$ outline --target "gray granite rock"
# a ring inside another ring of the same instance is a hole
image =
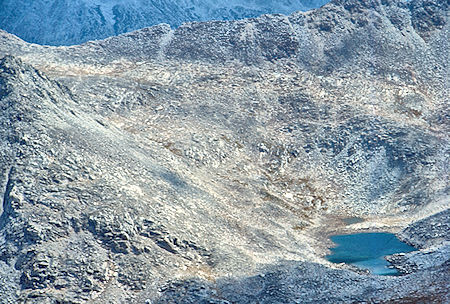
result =
[[[267,15],[259,18],[229,22],[190,23],[173,30],[166,26],[159,26],[73,47],[50,47],[28,44],[5,32],[0,32],[0,193],[2,204],[0,219],[0,288],[3,303],[358,303],[413,302],[440,303],[448,301],[448,115],[446,40],[449,25],[442,19],[449,7],[446,1],[334,1],[317,10],[285,16]],[[396,277],[378,277],[326,261],[327,235],[342,217],[364,217],[361,228],[393,231],[421,251],[391,257],[393,265],[408,275]]]

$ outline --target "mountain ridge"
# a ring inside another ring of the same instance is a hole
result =
[[[174,27],[179,27],[183,22],[196,21],[203,21],[215,19],[222,20],[230,20],[256,17],[265,13],[290,13],[296,10],[306,10],[326,4],[327,0],[320,0],[272,1],[207,1],[168,1],[137,1],[125,2],[120,0],[100,1],[86,0],[69,1],[45,1],[41,0],[27,1],[7,1],[2,2],[0,9],[0,28],[16,34],[27,41],[41,44],[60,45],[78,44],[90,40],[96,40],[161,23],[167,23]],[[46,17],[42,18],[43,13]]]

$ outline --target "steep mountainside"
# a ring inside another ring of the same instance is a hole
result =
[[[16,35],[29,42],[50,45],[67,45],[83,43],[89,40],[96,40],[119,34],[162,23],[166,23],[175,28],[185,22],[215,20],[230,20],[254,17],[269,13],[277,13],[288,14],[298,10],[307,10],[318,7],[328,2],[328,0],[285,0],[281,1],[267,0],[253,0],[249,1],[235,0],[221,1],[209,0],[80,0],[4,0],[0,2],[0,28]]]
[[[0,193],[0,295],[0,303],[444,303],[449,302],[449,187],[448,22],[448,1],[428,0],[335,0],[316,10],[287,16],[267,15],[254,19],[183,24],[176,29],[161,25],[77,46],[53,47],[29,44],[4,31],[0,31]],[[327,262],[328,234],[355,231],[390,231],[417,248],[416,252],[388,257],[403,274],[397,277],[374,276],[349,266]],[[364,222],[344,227],[342,218],[363,217]]]

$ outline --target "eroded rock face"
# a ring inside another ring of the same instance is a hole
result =
[[[430,5],[439,17],[448,9],[446,2],[400,1],[335,1],[318,10],[286,16],[267,16],[243,21],[194,23],[172,30],[164,25],[74,47],[46,47],[28,44],[7,33],[0,32],[0,150],[0,186],[3,205],[0,220],[0,287],[4,303],[85,303],[174,303],[222,303],[325,302],[446,301],[448,262],[448,237],[445,233],[448,205],[448,105],[445,90],[448,64],[443,51],[448,24],[419,29],[415,17],[429,25],[435,14],[419,13]],[[320,230],[320,220],[329,215],[368,217],[385,224],[384,228],[400,231],[403,239],[421,249],[417,252],[391,258],[394,264],[409,276],[394,278],[373,277],[339,268],[333,268],[322,258],[321,239],[312,232]]]

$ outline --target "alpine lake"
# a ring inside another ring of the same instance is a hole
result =
[[[331,254],[326,256],[327,260],[334,263],[344,263],[353,265],[368,270],[371,274],[378,275],[383,275],[396,276],[401,274],[394,268],[390,268],[390,263],[383,257],[398,253],[405,253],[418,250],[408,244],[401,242],[393,233],[377,232],[372,233],[362,233],[339,235],[334,235],[329,238],[338,246],[330,248]]]

